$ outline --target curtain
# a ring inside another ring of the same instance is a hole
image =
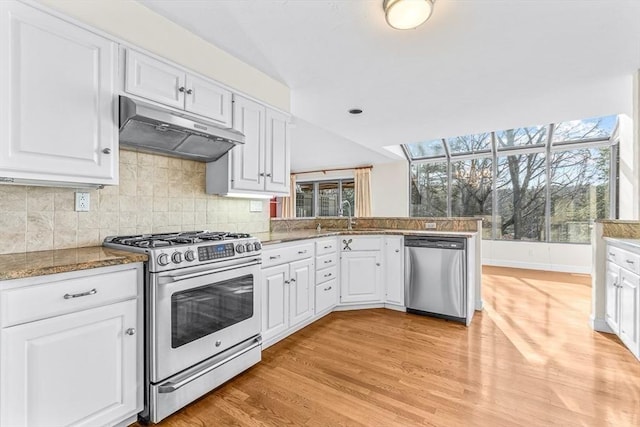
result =
[[[355,170],[355,177],[354,181],[355,191],[355,216],[362,217],[371,217],[371,168],[360,168]]]
[[[295,210],[296,188],[296,177],[293,173],[290,176],[290,195],[287,197],[282,197],[282,218],[295,218]]]

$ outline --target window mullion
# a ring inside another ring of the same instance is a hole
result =
[[[545,206],[545,242],[549,243],[551,241],[550,237],[551,231],[551,145],[554,129],[554,124],[550,124],[549,127],[546,148],[546,154],[545,165],[546,169],[545,174],[546,174],[545,193],[546,197]]]
[[[498,208],[497,185],[497,173],[498,171],[497,160],[496,139],[495,132],[491,132],[492,146],[492,213],[491,217],[492,219],[491,224],[492,228],[491,233],[491,237],[493,240],[497,240],[498,233],[497,226],[497,212]]]

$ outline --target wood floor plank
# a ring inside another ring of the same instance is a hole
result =
[[[264,351],[261,363],[159,424],[172,427],[211,426],[448,426],[640,426],[640,364],[616,337],[592,331],[588,325],[591,293],[590,276],[492,267],[483,270],[483,298],[487,309],[477,314],[469,328],[453,322],[383,309],[337,312],[331,314]]]

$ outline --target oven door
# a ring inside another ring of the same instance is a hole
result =
[[[156,383],[207,359],[243,341],[259,334],[261,327],[259,280],[261,258],[244,258],[239,265],[238,260],[216,263],[215,269],[210,266],[160,273],[150,274],[149,325],[149,375],[152,383]]]

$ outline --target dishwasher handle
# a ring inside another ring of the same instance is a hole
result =
[[[466,238],[431,237],[423,236],[406,236],[404,246],[407,247],[430,248],[445,249],[462,250],[466,250]]]

